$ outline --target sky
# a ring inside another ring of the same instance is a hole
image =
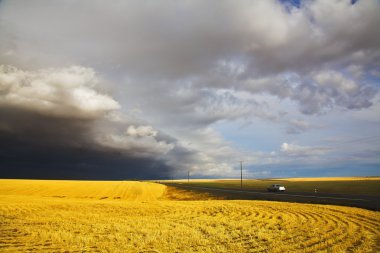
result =
[[[376,0],[317,0],[313,1],[261,0],[185,0],[181,1],[97,0],[74,1],[70,0],[1,0],[0,5],[0,178],[96,179],[100,180],[185,178],[189,172],[192,178],[239,178],[242,160],[244,178],[310,177],[326,176],[380,176],[380,1]]]

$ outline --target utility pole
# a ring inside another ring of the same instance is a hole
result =
[[[190,173],[189,169],[188,172],[188,182],[189,184]]]
[[[243,178],[242,171],[242,167],[243,161],[240,161],[241,175],[241,190],[243,188],[243,184],[242,180]]]

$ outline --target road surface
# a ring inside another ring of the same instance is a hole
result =
[[[165,183],[165,185],[193,191],[196,192],[208,193],[214,196],[232,200],[263,200],[278,201],[302,203],[325,204],[349,206],[363,208],[371,210],[380,211],[380,197],[378,196],[357,195],[345,194],[308,193],[296,192],[273,192],[259,191],[240,189],[209,187],[198,186],[184,183],[180,184],[176,183]]]

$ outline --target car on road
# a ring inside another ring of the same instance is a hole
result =
[[[273,192],[283,192],[285,191],[285,187],[283,185],[273,184],[274,185],[270,185],[267,189],[268,191]]]

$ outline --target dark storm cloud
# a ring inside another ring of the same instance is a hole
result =
[[[141,126],[136,122],[112,118],[112,113],[116,113],[119,107],[117,102],[111,97],[99,91],[99,81],[91,69],[76,67],[61,69],[49,69],[37,71],[24,71],[8,66],[0,66],[0,177],[53,178],[121,179],[134,178],[157,178],[166,177],[172,174],[173,167],[168,166],[165,158],[158,156],[167,152],[175,146],[169,142],[176,140],[164,135],[156,136],[158,132],[149,126]]]
[[[139,158],[119,148],[111,148],[103,146],[93,140],[93,120],[49,116],[25,109],[20,109],[0,107],[0,177],[5,178],[37,178],[82,179],[108,179],[112,180],[119,179],[164,178],[172,174],[172,168],[166,165],[164,161],[150,157]]]

